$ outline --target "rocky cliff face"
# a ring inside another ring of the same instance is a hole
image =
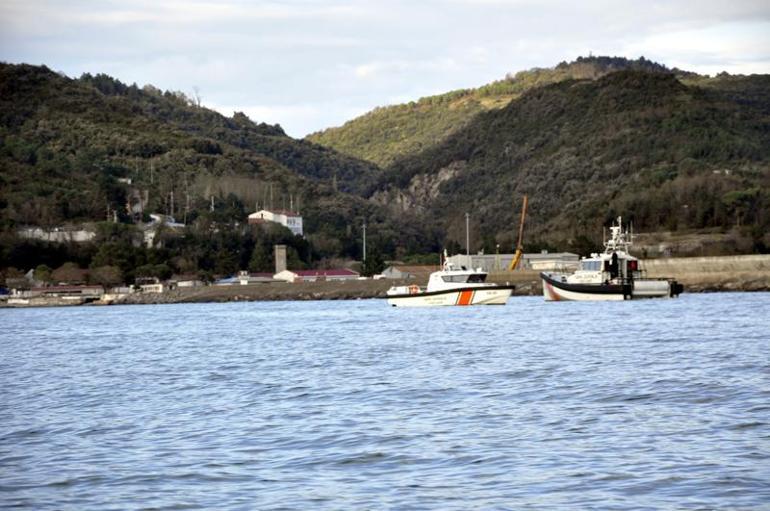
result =
[[[427,210],[433,202],[440,194],[440,189],[442,184],[453,179],[463,172],[467,165],[466,161],[455,161],[433,173],[423,173],[413,176],[406,188],[400,189],[393,187],[377,192],[372,196],[372,200],[379,204],[388,207],[395,212],[404,212],[408,211],[423,212]]]

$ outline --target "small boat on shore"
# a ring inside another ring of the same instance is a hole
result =
[[[387,292],[387,300],[389,305],[413,307],[428,306],[504,305],[516,286],[508,284],[500,285],[486,282],[487,273],[479,269],[469,270],[464,267],[458,268],[448,260],[445,252],[443,266],[441,270],[431,274],[426,288],[415,285],[391,287]]]
[[[627,231],[623,231],[621,217],[617,217],[617,224],[610,228],[611,237],[605,244],[605,251],[601,254],[594,254],[581,260],[577,270],[572,274],[541,272],[544,298],[548,301],[591,300],[607,301],[645,298],[676,297],[683,291],[683,286],[672,278],[647,278],[645,272],[641,269],[639,260],[628,253],[628,248],[631,244],[631,237]]]

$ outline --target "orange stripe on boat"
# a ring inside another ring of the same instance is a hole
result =
[[[461,291],[459,295],[457,305],[470,305],[472,300],[473,294],[474,292],[470,290],[465,290],[467,291]]]

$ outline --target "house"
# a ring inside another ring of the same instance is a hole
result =
[[[104,294],[104,290],[102,286],[88,285],[57,285],[59,286],[33,287],[29,292],[30,296],[66,297],[71,297],[75,296],[80,297],[99,297]]]
[[[188,288],[201,287],[206,285],[197,275],[191,274],[184,274],[180,275],[175,275],[168,281],[173,287],[182,288]]]
[[[162,293],[168,289],[168,285],[161,283],[157,283],[155,284],[143,284],[139,286],[141,293]]]
[[[167,232],[176,233],[180,232],[185,228],[185,224],[176,222],[173,216],[154,214],[150,214],[151,221],[140,226],[140,229],[143,233],[143,240],[146,247],[151,248],[154,246],[162,246],[162,240],[158,239],[158,233],[165,230]]]
[[[431,272],[438,271],[439,267],[430,265],[391,265],[380,273],[387,279],[411,279],[428,282],[427,281]]]
[[[264,209],[248,215],[248,223],[254,225],[269,222],[273,222],[278,223],[286,227],[296,235],[303,236],[303,223],[302,218],[298,213],[287,210],[270,210]]]
[[[330,269],[326,270],[320,269],[318,270],[285,270],[278,273],[273,276],[274,279],[283,281],[296,283],[301,282],[332,281],[358,280],[360,273],[347,269]]]
[[[138,286],[140,292],[145,293],[162,293],[169,289],[170,286],[161,282],[157,277],[137,277],[135,280],[135,285]]]
[[[269,283],[274,281],[273,274],[269,273],[253,273],[246,271],[240,271],[238,275],[238,282],[240,285],[244,285],[262,283]]]

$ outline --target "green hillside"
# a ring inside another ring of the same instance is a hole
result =
[[[287,137],[280,127],[255,123],[239,112],[229,118],[202,107],[181,93],[163,92],[151,86],[127,85],[105,75],[87,75],[75,80],[38,66],[0,64],[0,267],[38,264],[59,265],[63,260],[75,258],[81,266],[92,264],[99,246],[62,248],[19,240],[15,234],[21,226],[55,227],[116,220],[124,229],[105,228],[98,242],[135,240],[139,223],[148,220],[148,213],[168,214],[190,226],[184,237],[168,240],[163,251],[137,254],[135,264],[157,261],[171,265],[174,258],[186,260],[175,271],[202,269],[222,274],[247,267],[255,245],[267,240],[267,233],[244,227],[245,218],[257,205],[301,209],[308,240],[284,240],[294,244],[302,265],[313,265],[330,258],[360,257],[360,223],[366,218],[371,226],[370,246],[395,251],[437,249],[419,226],[403,225],[401,219],[390,219],[384,209],[360,196],[379,179],[379,167],[312,143]],[[128,211],[142,197],[147,197],[142,219]],[[121,261],[125,274],[132,265]],[[117,231],[135,234],[118,236]]]
[[[641,230],[736,230],[741,251],[766,250],[770,218],[770,76],[699,78],[690,80],[701,85],[685,85],[672,74],[622,70],[595,80],[567,80],[530,90],[505,107],[479,114],[463,128],[451,134],[444,142],[418,154],[405,157],[387,168],[373,198],[395,209],[422,210],[427,221],[444,226],[450,237],[464,245],[464,213],[470,211],[477,236],[474,246],[494,250],[497,243],[510,248],[523,193],[531,197],[527,229],[530,249],[545,246],[585,251],[585,245],[595,246],[601,235],[601,226],[621,214]]]
[[[474,91],[461,91],[370,114],[369,127],[403,125],[420,132],[442,126],[435,119],[455,118],[429,144],[417,136],[404,138],[384,168],[308,141],[291,140],[280,127],[255,123],[240,112],[228,118],[200,106],[183,94],[124,84],[103,74],[71,79],[42,67],[0,64],[0,278],[43,264],[53,270],[70,261],[107,281],[173,273],[228,274],[240,269],[270,271],[273,243],[289,244],[290,265],[296,268],[340,264],[340,259],[361,258],[361,225],[366,220],[369,252],[388,259],[437,251],[443,247],[459,251],[465,240],[465,212],[471,213],[472,249],[510,251],[522,196],[531,197],[524,249],[570,250],[583,254],[598,247],[602,225],[621,214],[639,230],[720,236],[722,253],[766,252],[770,238],[770,76],[701,76],[668,70],[645,60],[590,58],[548,69],[528,71]],[[300,209],[305,222],[306,238],[295,237],[287,230],[245,226],[245,216],[259,205]],[[86,225],[98,232],[95,242],[58,244],[22,239],[18,230],[26,225],[51,228]],[[150,213],[168,214],[187,224],[183,230],[164,230],[158,244],[148,248],[138,243]],[[364,152],[377,144],[349,142]]]
[[[669,72],[668,68],[642,58],[634,60],[616,57],[582,57],[571,63],[563,62],[553,68],[538,68],[510,75],[503,79],[475,89],[463,89],[420,99],[415,102],[378,108],[341,126],[309,135],[308,140],[383,166],[391,165],[396,159],[425,150],[445,140],[448,136],[464,127],[479,113],[502,108],[530,89],[570,79],[596,79],[611,72],[630,69],[654,72]],[[697,76],[676,70],[677,74],[683,77]]]

